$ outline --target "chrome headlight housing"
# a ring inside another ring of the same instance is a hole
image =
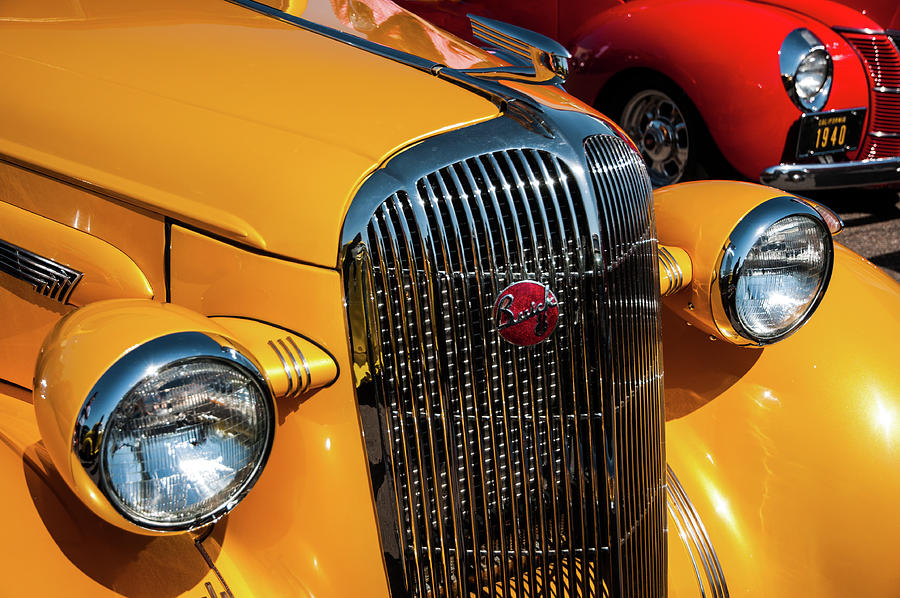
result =
[[[821,41],[809,30],[801,28],[793,31],[786,37],[779,52],[779,63],[782,81],[791,100],[802,110],[808,112],[821,110],[825,106],[831,90],[833,71],[832,58]]]
[[[829,227],[817,210],[799,199],[782,197],[765,202],[749,212],[732,231],[720,257],[711,299],[716,326],[726,337],[749,344],[764,345],[783,339],[798,329],[814,312],[826,290],[833,266],[833,243]]]
[[[157,531],[177,531],[197,528],[221,517],[235,507],[258,479],[271,449],[275,426],[274,405],[260,369],[231,345],[199,332],[181,332],[154,339],[128,352],[103,374],[90,392],[76,422],[73,445],[82,467],[109,502],[124,518],[142,528]]]

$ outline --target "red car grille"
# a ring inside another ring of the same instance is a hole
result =
[[[894,156],[900,156],[900,138],[878,138],[869,136],[858,159],[862,160],[889,157]]]
[[[844,33],[845,37],[863,57],[874,86],[900,87],[900,57],[891,40],[885,34],[874,34]]]
[[[871,114],[868,133],[858,159],[870,159],[890,157],[900,155],[900,54],[894,40],[883,34],[843,33],[844,37],[854,46],[864,61],[872,86]]]

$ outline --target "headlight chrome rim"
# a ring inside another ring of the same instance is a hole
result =
[[[271,452],[276,424],[274,402],[266,380],[257,366],[226,339],[200,332],[178,332],[151,340],[132,349],[113,364],[93,386],[78,415],[72,439],[72,454],[73,466],[82,468],[98,491],[120,516],[137,527],[154,532],[181,532],[199,528],[216,521],[232,510],[254,486],[265,466]],[[247,376],[260,392],[266,415],[264,448],[257,462],[243,484],[228,500],[206,514],[184,522],[164,523],[140,518],[119,505],[109,484],[105,470],[104,446],[112,414],[129,393],[155,372],[179,362],[188,362],[194,360],[205,360],[225,362]]]
[[[716,328],[729,341],[741,345],[762,346],[780,341],[794,333],[807,322],[816,310],[828,287],[833,268],[834,258],[833,240],[828,224],[817,210],[799,198],[785,196],[771,199],[759,205],[744,216],[729,236],[717,261],[710,291],[711,310]],[[773,337],[761,337],[746,328],[738,315],[735,299],[738,282],[741,276],[745,260],[759,238],[779,221],[794,216],[807,217],[821,227],[825,246],[824,250],[826,261],[822,278],[815,295],[802,314],[793,324]]]
[[[779,51],[779,64],[782,81],[786,91],[794,104],[804,112],[810,112],[819,111],[823,109],[829,97],[833,78],[833,62],[830,54],[823,43],[810,31],[804,28],[798,28],[787,35]],[[810,56],[821,56],[825,63],[825,75],[821,85],[815,93],[804,97],[798,90],[798,72]]]

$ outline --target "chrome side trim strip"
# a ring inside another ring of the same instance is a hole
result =
[[[291,393],[285,394],[286,398],[293,398],[299,394],[303,387],[303,377],[300,370],[300,366],[296,358],[292,353],[283,339],[279,339],[278,341],[291,363],[298,380],[297,387],[291,395]]]
[[[267,344],[271,347],[282,364],[287,380],[287,388],[285,392],[285,396],[291,396],[293,388],[293,379],[290,368],[278,347],[271,339]]]
[[[4,240],[0,240],[0,271],[31,285],[36,293],[65,304],[73,291],[83,277],[83,273],[46,257],[34,253]]]
[[[668,511],[678,530],[678,534],[685,546],[694,565],[701,596],[706,597],[705,587],[709,589],[712,598],[729,598],[729,592],[720,561],[713,547],[708,534],[701,519],[671,467],[667,463],[666,476],[668,488]],[[702,565],[704,575],[701,576],[697,561]]]
[[[460,70],[376,43],[360,37],[295,16],[254,0],[226,0],[234,4],[269,17],[334,40],[429,73],[449,82],[483,96],[502,108],[508,107],[508,103],[514,100],[530,104],[535,103],[528,96],[505,86],[494,83],[493,79],[509,79],[537,83],[557,84],[563,81],[568,68],[566,60],[547,58],[543,67],[552,71],[556,76],[545,81],[538,81],[529,67],[500,67],[488,69],[476,69]]]
[[[374,54],[394,60],[426,72],[434,72],[436,67],[444,66],[432,61],[423,59],[414,55],[396,50],[336,29],[319,24],[290,14],[254,0],[226,0],[234,4],[254,11],[269,17],[326,37],[339,41]]]
[[[668,286],[662,293],[663,296],[667,296],[682,288],[684,280],[684,273],[676,258],[663,246],[659,246],[658,250],[659,252],[660,266],[664,267],[670,282]]]
[[[301,387],[299,393],[301,393],[308,389],[311,382],[311,370],[307,359],[297,344],[292,337],[287,337],[288,343],[292,346],[300,360],[306,373],[306,379],[304,384],[301,377]]]

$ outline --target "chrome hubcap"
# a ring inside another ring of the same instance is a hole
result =
[[[687,127],[682,111],[669,96],[659,90],[645,90],[632,97],[625,106],[621,125],[637,144],[647,164],[649,176],[655,187],[674,183],[680,180],[684,174],[689,154],[689,139]]]

